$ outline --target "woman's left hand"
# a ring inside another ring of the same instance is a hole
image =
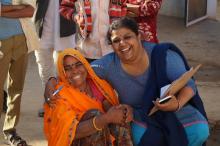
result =
[[[141,6],[137,5],[128,3],[126,4],[127,6],[127,11],[131,13],[131,12],[135,14],[132,15],[137,15],[138,17],[139,13],[139,7]],[[129,14],[128,13],[128,15],[129,15]]]
[[[157,99],[154,103],[157,108],[162,111],[176,111],[179,107],[179,102],[175,96],[173,94],[171,98],[169,101],[168,101],[164,103],[159,103],[159,99]]]

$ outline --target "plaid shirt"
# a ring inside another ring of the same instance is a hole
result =
[[[91,9],[91,5],[90,0],[62,0],[61,2],[60,11],[61,15],[62,15],[69,20],[76,21],[77,24],[79,25],[81,34],[83,37],[87,37],[92,30],[93,28],[92,24]],[[126,0],[110,0],[109,9],[109,13],[110,23],[115,19],[125,16],[127,11],[126,2]],[[83,5],[82,3],[83,1]]]
[[[128,0],[128,3],[132,4],[139,5],[139,15],[140,16],[136,17],[136,21],[138,22],[139,30],[142,35],[142,39],[151,42],[158,43],[157,34],[157,15],[162,3],[162,0],[149,0],[147,3],[146,0]]]

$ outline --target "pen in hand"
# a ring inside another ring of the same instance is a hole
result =
[[[53,92],[52,96],[54,96],[60,92],[62,90],[63,86],[64,85],[60,86],[57,90]]]

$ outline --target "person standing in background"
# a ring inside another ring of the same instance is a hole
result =
[[[54,64],[55,63],[56,63],[57,58],[57,54],[64,49],[69,48],[75,48],[75,34],[76,30],[75,23],[71,21],[67,20],[59,14],[59,0],[37,0],[37,7],[35,19],[35,24],[39,38],[40,38],[40,49],[39,49],[35,51],[36,61],[38,65],[39,73],[40,77],[42,81],[43,89],[45,86],[45,82],[47,82],[49,78],[56,75],[56,70]],[[43,117],[44,113],[43,109],[40,109],[38,113],[38,117]]]
[[[0,111],[2,111],[3,99],[3,88],[8,74],[8,79],[7,88],[8,90],[7,105],[8,108],[6,112],[4,125],[3,130],[4,135],[8,142],[12,146],[27,146],[26,141],[19,136],[16,131],[16,125],[18,124],[20,112],[21,98],[23,90],[27,64],[28,52],[38,48],[38,41],[35,29],[33,24],[30,19],[34,12],[34,5],[32,1],[28,0],[0,0],[1,4],[0,15],[0,37],[1,45],[0,50],[4,55],[0,60],[0,106]]]
[[[96,59],[98,59],[107,54],[113,51],[111,47],[108,43],[106,36],[110,23],[115,19],[125,16],[127,11],[126,6],[126,0],[61,0],[60,12],[63,16],[69,20],[77,23],[79,27],[79,36],[80,36],[77,42],[77,48],[84,56],[90,62]]]
[[[157,16],[160,9],[161,8],[162,0],[127,0],[127,10],[128,8],[127,16],[131,17],[135,17],[134,18],[138,24],[140,35],[141,33],[141,39],[146,41],[154,43],[158,43],[157,32]]]

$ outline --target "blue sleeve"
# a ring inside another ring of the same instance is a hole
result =
[[[185,65],[181,57],[175,52],[171,50],[169,50],[167,51],[166,62],[167,65],[166,68],[167,75],[169,80],[173,81],[177,79],[183,74],[187,71],[185,67]],[[193,90],[195,94],[196,92],[196,88],[195,83],[193,79],[190,79],[187,84],[187,86],[191,87]]]
[[[98,59],[96,60],[91,63],[91,66],[97,75],[98,76],[103,79],[106,79],[105,75],[106,75],[105,71],[106,73],[104,63],[102,59]]]
[[[110,71],[109,68],[110,64],[115,64],[113,63],[115,58],[116,58],[115,55],[115,53],[110,53],[104,56],[100,59],[98,59],[92,62],[91,65],[96,74],[101,78],[108,81],[108,75]]]

